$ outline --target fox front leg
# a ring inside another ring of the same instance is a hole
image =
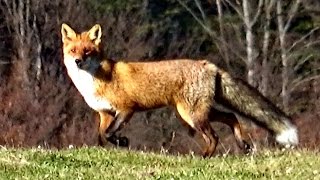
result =
[[[128,138],[124,137],[119,137],[115,135],[116,133],[117,132],[123,128],[126,122],[128,122],[131,118],[133,114],[132,112],[118,112],[113,118],[112,122],[111,122],[109,127],[106,129],[105,133],[106,133],[105,135],[108,141],[118,146],[122,146],[127,147],[129,143],[129,142]]]
[[[99,118],[100,120],[98,132],[99,132],[99,145],[102,146],[106,146],[104,145],[108,144],[108,141],[105,135],[106,131],[106,129],[108,129],[111,124],[113,120],[113,116],[110,114],[104,111],[100,111],[99,114]]]

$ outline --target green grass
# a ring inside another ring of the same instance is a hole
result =
[[[198,156],[179,156],[132,151],[116,149],[88,148],[71,149],[56,151],[58,150],[28,149],[10,149],[2,148],[0,151],[0,179],[101,179],[320,179],[320,158],[319,153],[304,150],[280,151],[263,151],[258,154],[249,156],[241,155],[216,156],[209,159],[204,159]]]

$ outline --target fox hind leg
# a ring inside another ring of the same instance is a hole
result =
[[[210,120],[211,121],[220,122],[225,124],[229,126],[231,129],[233,133],[235,138],[238,145],[246,154],[251,152],[252,150],[251,146],[248,142],[247,139],[248,139],[246,135],[244,133],[240,123],[235,115],[232,113],[223,112],[212,109],[209,116]]]
[[[218,137],[210,125],[211,124],[207,121],[203,121],[199,123],[196,126],[199,132],[200,131],[201,133],[203,138],[208,145],[207,150],[205,151],[203,156],[206,157],[211,157],[213,154],[215,150],[218,143]]]
[[[187,108],[187,106],[182,104],[177,104],[177,111],[179,114],[182,120],[192,128],[201,134],[206,144],[206,145],[203,151],[203,156],[206,157],[211,157],[213,154],[216,148],[218,142],[218,138],[216,134],[210,125],[206,115],[208,113],[197,110],[193,112],[190,111],[190,108]]]
[[[176,109],[175,113],[176,113],[177,118],[181,121],[182,125],[188,129],[188,134],[189,136],[194,137],[196,132],[196,130],[182,118],[177,109]]]

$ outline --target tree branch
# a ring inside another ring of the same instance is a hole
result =
[[[290,88],[290,92],[294,91],[296,88],[303,84],[308,82],[312,80],[315,80],[320,79],[320,74],[316,75],[314,75],[306,78],[306,77],[299,78],[295,81],[292,82],[292,87]]]
[[[309,55],[301,61],[296,65],[294,66],[293,70],[296,71],[298,70],[300,66],[301,66],[306,62],[309,60],[311,60],[309,59],[313,57],[313,55],[311,54]]]
[[[211,30],[208,26],[204,24],[205,23],[201,21],[197,16],[185,3],[180,0],[178,0],[179,4],[181,4],[193,17],[204,29],[205,30],[212,36],[217,37],[216,33]]]
[[[291,22],[294,17],[295,16],[301,2],[301,0],[296,0],[295,4],[293,5],[289,12],[289,17],[286,24],[285,23],[284,32],[287,32],[291,24]]]
[[[241,55],[234,50],[234,48],[230,47],[230,45],[219,38],[217,34],[209,27],[203,22],[202,22],[200,18],[198,18],[196,14],[183,2],[180,0],[178,0],[178,3],[184,7],[192,16],[201,27],[215,40],[219,42],[224,44],[231,52],[237,56],[242,59],[244,59]],[[219,45],[216,41],[215,43],[218,48],[219,46]]]
[[[226,2],[235,10],[242,20],[244,20],[244,13],[239,9],[241,8],[239,8],[229,0],[225,0],[225,2]]]
[[[261,13],[261,10],[263,6],[263,0],[259,0],[258,8],[256,13],[254,17],[251,21],[250,26],[253,26],[257,21],[257,20]]]
[[[319,29],[319,27],[316,27],[314,28],[308,32],[308,33],[303,36],[298,40],[294,42],[290,48],[288,49],[286,53],[288,53],[298,44],[302,42],[308,37],[313,34],[313,33]]]
[[[203,21],[206,22],[206,16],[204,12],[200,2],[198,1],[200,0],[194,0],[201,14]]]

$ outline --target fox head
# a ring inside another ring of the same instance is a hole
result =
[[[101,38],[102,34],[101,27],[99,24],[94,25],[91,29],[78,34],[71,27],[66,24],[62,24],[61,30],[63,47],[64,63],[69,71],[72,70],[84,70],[90,73],[93,73],[99,68],[102,55]]]

